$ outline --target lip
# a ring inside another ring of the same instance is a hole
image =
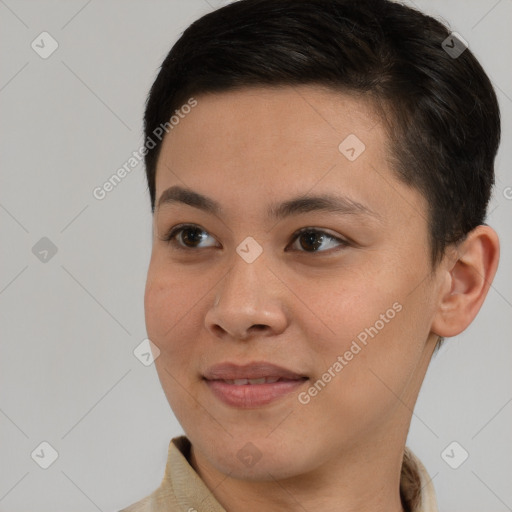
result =
[[[279,366],[263,361],[258,361],[243,365],[239,365],[234,363],[228,362],[217,364],[210,367],[204,372],[203,377],[208,380],[217,380],[252,379],[256,379],[266,377],[275,377],[290,380],[301,379],[307,376]]]
[[[307,381],[308,377],[294,371],[266,362],[262,361],[243,365],[239,365],[227,362],[215,365],[207,369],[203,375],[204,380],[214,395],[225,404],[238,408],[254,408],[266,405],[295,391]],[[236,384],[232,381],[243,379],[262,379],[267,378],[271,380],[280,379],[274,382]]]

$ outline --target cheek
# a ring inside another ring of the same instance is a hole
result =
[[[316,337],[310,328],[308,335],[311,353],[316,357],[315,378],[327,382],[324,388],[321,382],[318,386],[323,396],[317,403],[340,403],[355,415],[364,415],[365,406],[381,409],[396,400],[406,386],[421,357],[429,331],[429,312],[426,307],[427,291],[419,288],[411,294],[411,282],[419,281],[419,276],[399,275],[391,268],[381,265],[372,267],[378,270],[371,273],[370,266],[366,272],[345,272],[342,277],[311,289],[308,300],[317,315],[309,315],[310,321],[308,327],[315,327],[324,334]]]
[[[365,438],[367,433],[377,431],[397,414],[401,414],[409,409],[403,404],[407,399],[404,393],[408,386],[421,354],[422,343],[412,337],[408,340],[402,337],[408,329],[404,327],[405,308],[378,332],[368,328],[362,322],[358,328],[364,335],[359,338],[351,336],[340,338],[332,343],[330,350],[325,350],[317,368],[319,372],[312,380],[310,388],[306,391],[310,396],[301,395],[302,403],[309,400],[308,404],[303,406],[304,410],[316,425],[316,430],[321,430],[335,442],[347,442]],[[366,340],[363,344],[360,339]]]
[[[178,328],[182,329],[186,324],[186,319],[189,315],[194,313],[194,307],[201,296],[200,290],[196,290],[193,282],[184,278],[171,269],[151,262],[148,274],[145,290],[144,303],[146,326],[149,338],[160,346],[166,347],[176,334]]]
[[[146,284],[144,301],[146,328],[149,339],[157,345],[160,350],[160,355],[155,361],[155,365],[163,390],[172,409],[178,411],[187,406],[182,402],[187,398],[183,394],[183,385],[189,377],[191,354],[191,344],[186,342],[189,338],[183,330],[187,325],[186,319],[191,320],[187,314],[187,289],[167,272],[161,273],[150,267]]]
[[[144,298],[144,303],[146,327],[149,338],[160,347],[162,347],[162,343],[165,339],[165,332],[168,331],[172,324],[173,318],[170,318],[174,310],[173,306],[172,299],[167,292],[165,285],[150,271],[147,279]]]
[[[192,341],[198,339],[199,332],[204,326],[204,307],[206,298],[205,294],[209,288],[200,277],[195,277],[189,273],[177,272],[168,265],[159,265],[152,263],[149,268],[144,297],[146,328],[149,338],[160,348],[160,355],[156,361],[156,367],[166,394],[177,396],[183,391],[177,381],[183,385],[196,376],[191,374],[192,362],[201,359],[201,347]]]
[[[386,282],[385,272],[371,274],[370,267],[364,271],[347,268],[335,270],[329,275],[314,281],[297,281],[294,290],[307,307],[307,311],[295,316],[296,321],[301,322],[314,351],[325,356],[330,353],[332,359],[350,349],[352,341],[359,336],[362,341],[369,336],[367,329],[374,331],[373,327],[377,321],[378,332],[389,330],[388,325],[393,322],[397,313],[393,306],[399,295],[395,290],[397,283],[392,286]],[[384,314],[384,320],[380,319]]]

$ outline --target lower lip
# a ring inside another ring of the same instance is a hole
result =
[[[216,397],[229,406],[240,408],[253,408],[266,405],[274,401],[295,391],[305,383],[307,379],[296,380],[278,381],[274,383],[236,385],[217,380],[206,380],[207,385]]]

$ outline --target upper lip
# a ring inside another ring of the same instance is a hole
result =
[[[280,378],[293,380],[306,378],[306,376],[293,371],[264,361],[260,361],[243,365],[227,362],[214,365],[208,368],[203,375],[206,380],[223,380],[248,379],[256,379],[266,377]]]

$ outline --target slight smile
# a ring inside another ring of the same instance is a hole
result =
[[[257,408],[268,404],[297,390],[309,379],[305,375],[265,362],[257,362],[244,365],[239,365],[232,363],[222,363],[211,367],[204,373],[203,378],[214,395],[225,404],[237,408]]]

